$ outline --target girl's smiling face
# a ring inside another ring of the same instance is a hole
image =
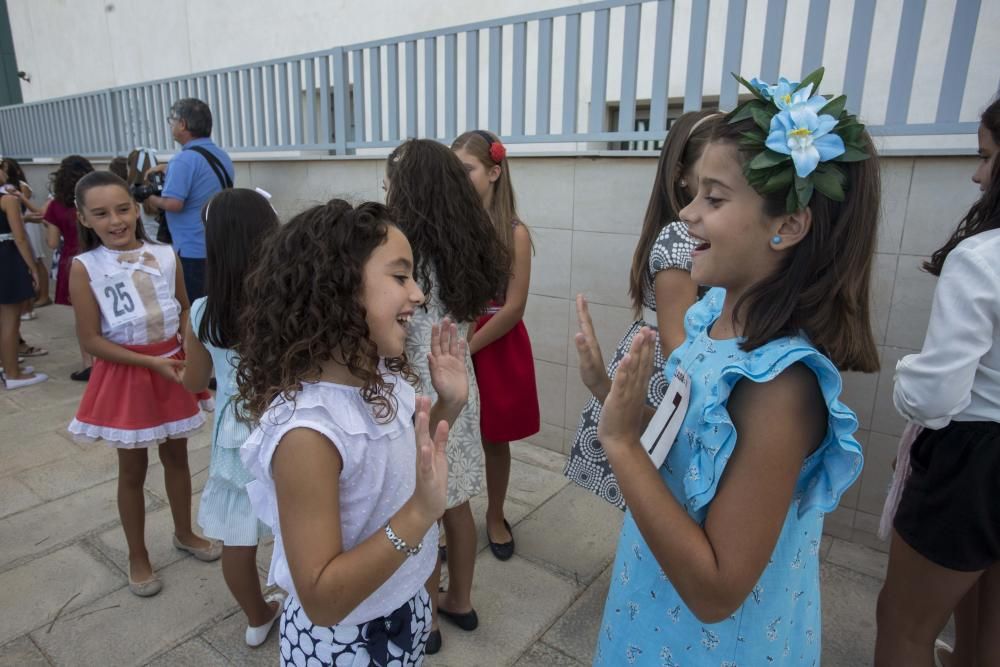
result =
[[[125,188],[119,185],[99,185],[88,189],[78,204],[80,223],[95,232],[104,246],[114,250],[131,250],[140,247],[141,243],[136,236],[136,226],[139,215],[138,207]]]
[[[708,145],[693,172],[696,183],[688,182],[688,187],[695,190],[695,196],[691,203],[680,211],[680,218],[687,224],[690,234],[700,243],[692,252],[691,279],[699,285],[719,286],[740,293],[776,270],[780,253],[774,252],[772,238],[781,225],[781,220],[768,218],[763,211],[764,200],[751,187],[745,178],[737,147],[728,143],[713,143]]]
[[[424,302],[424,294],[413,278],[413,261],[411,247],[404,234],[394,226],[390,225],[384,242],[373,251],[363,268],[362,302],[366,312],[365,317],[371,340],[375,343],[380,357],[391,358],[401,356],[404,352],[409,322],[417,306]]]
[[[990,176],[995,159],[997,154],[1000,149],[995,141],[991,132],[981,123],[978,132],[978,141],[979,147],[978,152],[980,160],[976,170],[971,179],[980,186],[980,191],[985,192],[990,184]]]

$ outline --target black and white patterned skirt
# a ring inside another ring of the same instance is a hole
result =
[[[597,436],[602,406],[593,396],[583,410],[564,472],[566,477],[621,510],[625,510],[625,502],[618,482],[612,470]],[[662,402],[668,385],[662,371],[666,363],[658,337],[655,348],[654,370],[647,393],[647,404],[655,408]],[[609,376],[613,379],[622,359],[630,349],[635,336],[642,327],[650,325],[641,320],[633,323],[621,340],[607,369]]]
[[[358,667],[372,665],[380,667],[414,667],[422,664],[426,642],[431,630],[432,611],[430,598],[426,590],[422,587],[416,595],[390,614],[359,625],[316,626],[310,621],[296,598],[290,597],[283,612],[280,629],[280,666],[285,667]]]

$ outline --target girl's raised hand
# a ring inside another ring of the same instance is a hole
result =
[[[433,325],[432,329],[430,350],[428,360],[432,385],[440,400],[450,407],[461,409],[467,401],[469,388],[466,364],[466,340],[458,335],[457,325],[446,317],[438,324]]]
[[[174,359],[162,357],[153,357],[149,368],[166,379],[181,384],[183,381],[183,375],[185,364],[183,360]]]
[[[607,373],[600,346],[595,334],[587,302],[583,294],[577,294],[576,305],[580,331],[574,337],[579,359],[579,370],[581,379],[585,385],[598,400],[603,403],[606,398],[611,386],[611,381]]]
[[[440,518],[446,509],[448,468],[446,449],[449,428],[446,420],[439,420],[432,436],[429,426],[431,401],[429,397],[417,397],[414,422],[417,452],[416,461],[416,482],[412,498],[419,512],[429,521],[433,522]]]
[[[630,350],[621,361],[603,407],[598,428],[598,439],[606,450],[638,443],[642,432],[642,420],[650,378],[653,370],[656,333],[648,327],[643,327],[635,336]]]

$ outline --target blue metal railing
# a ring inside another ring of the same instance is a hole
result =
[[[727,73],[737,71],[757,72],[765,81],[777,79],[787,32],[804,38],[801,74],[824,62],[831,0],[810,0],[803,31],[786,30],[787,0],[767,0],[760,63],[743,63],[748,0],[727,0],[725,25],[710,25],[710,0],[607,0],[409,35],[60,98],[0,108],[0,150],[6,155],[27,158],[78,153],[94,157],[121,154],[140,144],[169,151],[173,146],[166,118],[173,100],[198,96],[211,106],[215,119],[213,139],[232,152],[310,150],[347,154],[360,149],[391,147],[409,135],[447,140],[469,127],[484,127],[503,134],[506,143],[618,143],[629,147],[663,139],[670,111],[700,109],[703,103],[727,109],[737,104],[738,85]],[[900,14],[885,120],[868,127],[876,135],[942,135],[975,133],[976,122],[959,119],[980,11],[980,0],[956,0],[934,123],[908,122],[918,50],[922,43],[926,0],[896,0]],[[854,0],[842,86],[856,110],[864,97],[877,0]],[[689,37],[682,84],[671,98],[671,48],[683,32]],[[724,33],[721,72],[706,72],[710,29]],[[609,106],[617,107],[617,123],[609,127]],[[610,44],[621,68],[611,72]],[[683,13],[691,16],[685,25],[674,19]]]

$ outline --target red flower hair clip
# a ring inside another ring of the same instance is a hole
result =
[[[490,142],[489,151],[490,157],[496,164],[500,164],[504,159],[506,155],[506,150],[503,144],[498,140]]]

